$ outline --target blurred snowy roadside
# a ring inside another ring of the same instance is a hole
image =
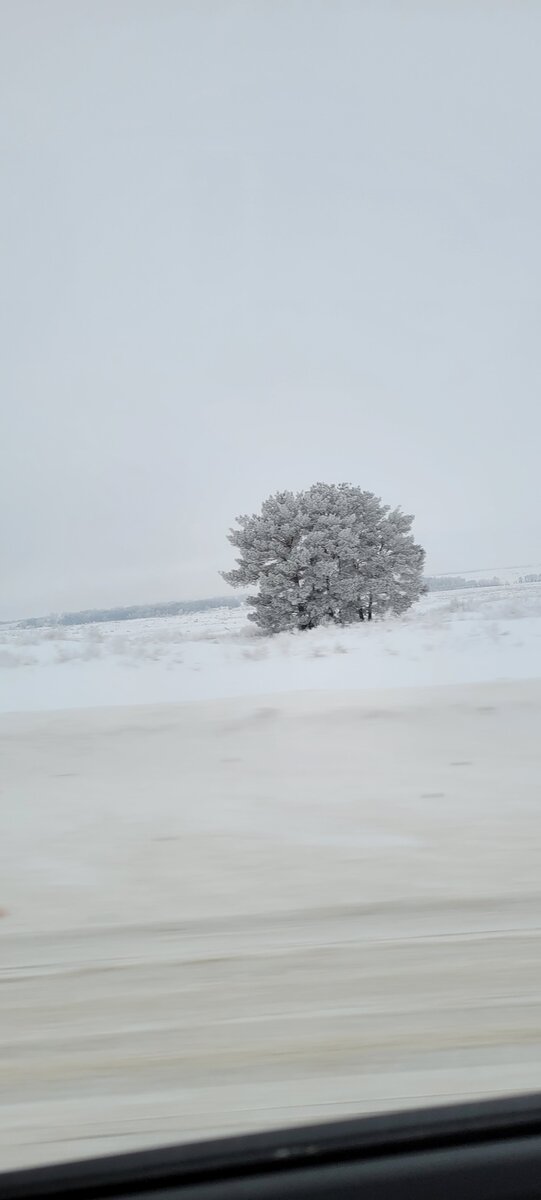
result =
[[[247,622],[246,610],[224,608],[177,616],[65,627],[18,628],[15,624],[0,626],[0,711],[11,712],[174,702],[273,694],[293,691],[412,687],[541,677],[541,583],[517,584],[428,594],[404,617],[344,628],[333,627],[266,638]]]
[[[1,791],[0,820],[0,905],[4,987],[0,994],[0,1043],[6,1102],[1,1106],[0,1167],[28,1165],[249,1129],[535,1089],[541,1080],[539,882],[541,746],[541,583],[431,593],[403,618],[273,637],[259,637],[239,608],[104,624],[32,629],[0,626]]]

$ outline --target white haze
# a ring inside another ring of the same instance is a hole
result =
[[[540,6],[533,3],[382,3],[254,0],[143,0],[14,0],[3,5],[0,69],[2,350],[0,372],[4,422],[0,446],[2,618],[55,610],[224,592],[217,570],[232,563],[225,530],[239,512],[252,511],[270,490],[309,486],[314,480],[351,480],[416,514],[415,536],[427,547],[429,572],[528,563],[538,556],[540,525],[538,498],[541,161],[538,154]]]

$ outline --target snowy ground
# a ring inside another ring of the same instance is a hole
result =
[[[0,627],[0,712],[186,701],[302,690],[387,688],[541,677],[541,584],[518,585],[431,594],[403,618],[340,629],[332,628],[269,638],[259,636],[241,609],[222,609],[176,617],[60,628],[18,629],[14,626]]]
[[[265,640],[247,632],[238,611],[58,631],[4,628],[0,738],[0,954],[0,1044],[4,1086],[0,1120],[0,1166],[39,1162],[273,1124],[541,1087],[541,964],[539,858],[541,827],[541,585],[433,595],[403,621]]]

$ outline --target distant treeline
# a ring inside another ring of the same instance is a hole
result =
[[[427,577],[424,582],[427,591],[445,591],[455,589],[478,588],[498,586],[506,586],[508,582],[497,577],[472,579],[459,576],[440,576],[438,577]],[[533,573],[518,577],[516,581],[520,584],[525,583],[536,583],[541,582],[541,573]]]
[[[237,608],[244,603],[243,597],[233,596],[187,601],[175,601],[157,604],[87,610],[48,615],[44,617],[27,618],[17,623],[19,628],[29,628],[63,626],[125,621],[144,618],[156,618],[174,616],[186,613],[202,612],[222,607]]]
[[[188,601],[175,601],[164,603],[145,605],[123,606],[107,609],[94,609],[63,613],[24,619],[17,622],[19,628],[61,627],[97,623],[128,621],[134,619],[167,617],[190,613],[202,612],[223,607],[231,609],[242,606],[246,600],[244,596],[228,596]],[[472,579],[459,576],[425,577],[424,587],[427,592],[504,586],[506,582],[497,577]],[[517,583],[541,583],[541,573],[533,573],[518,577]]]
[[[458,576],[444,576],[440,577],[429,577],[425,578],[425,586],[428,591],[443,591],[457,589],[489,587],[502,585],[502,581],[498,577],[475,579],[468,579]]]

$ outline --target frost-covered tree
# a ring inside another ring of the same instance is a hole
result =
[[[366,620],[389,611],[401,614],[421,595],[424,552],[411,536],[412,517],[384,504],[372,493],[348,484],[330,485],[319,482],[304,492],[278,492],[263,503],[260,514],[240,516],[227,538],[239,550],[236,567],[221,574],[234,587],[257,585],[259,590],[251,599],[252,610],[248,617],[267,632],[312,628],[327,621],[343,624]]]

